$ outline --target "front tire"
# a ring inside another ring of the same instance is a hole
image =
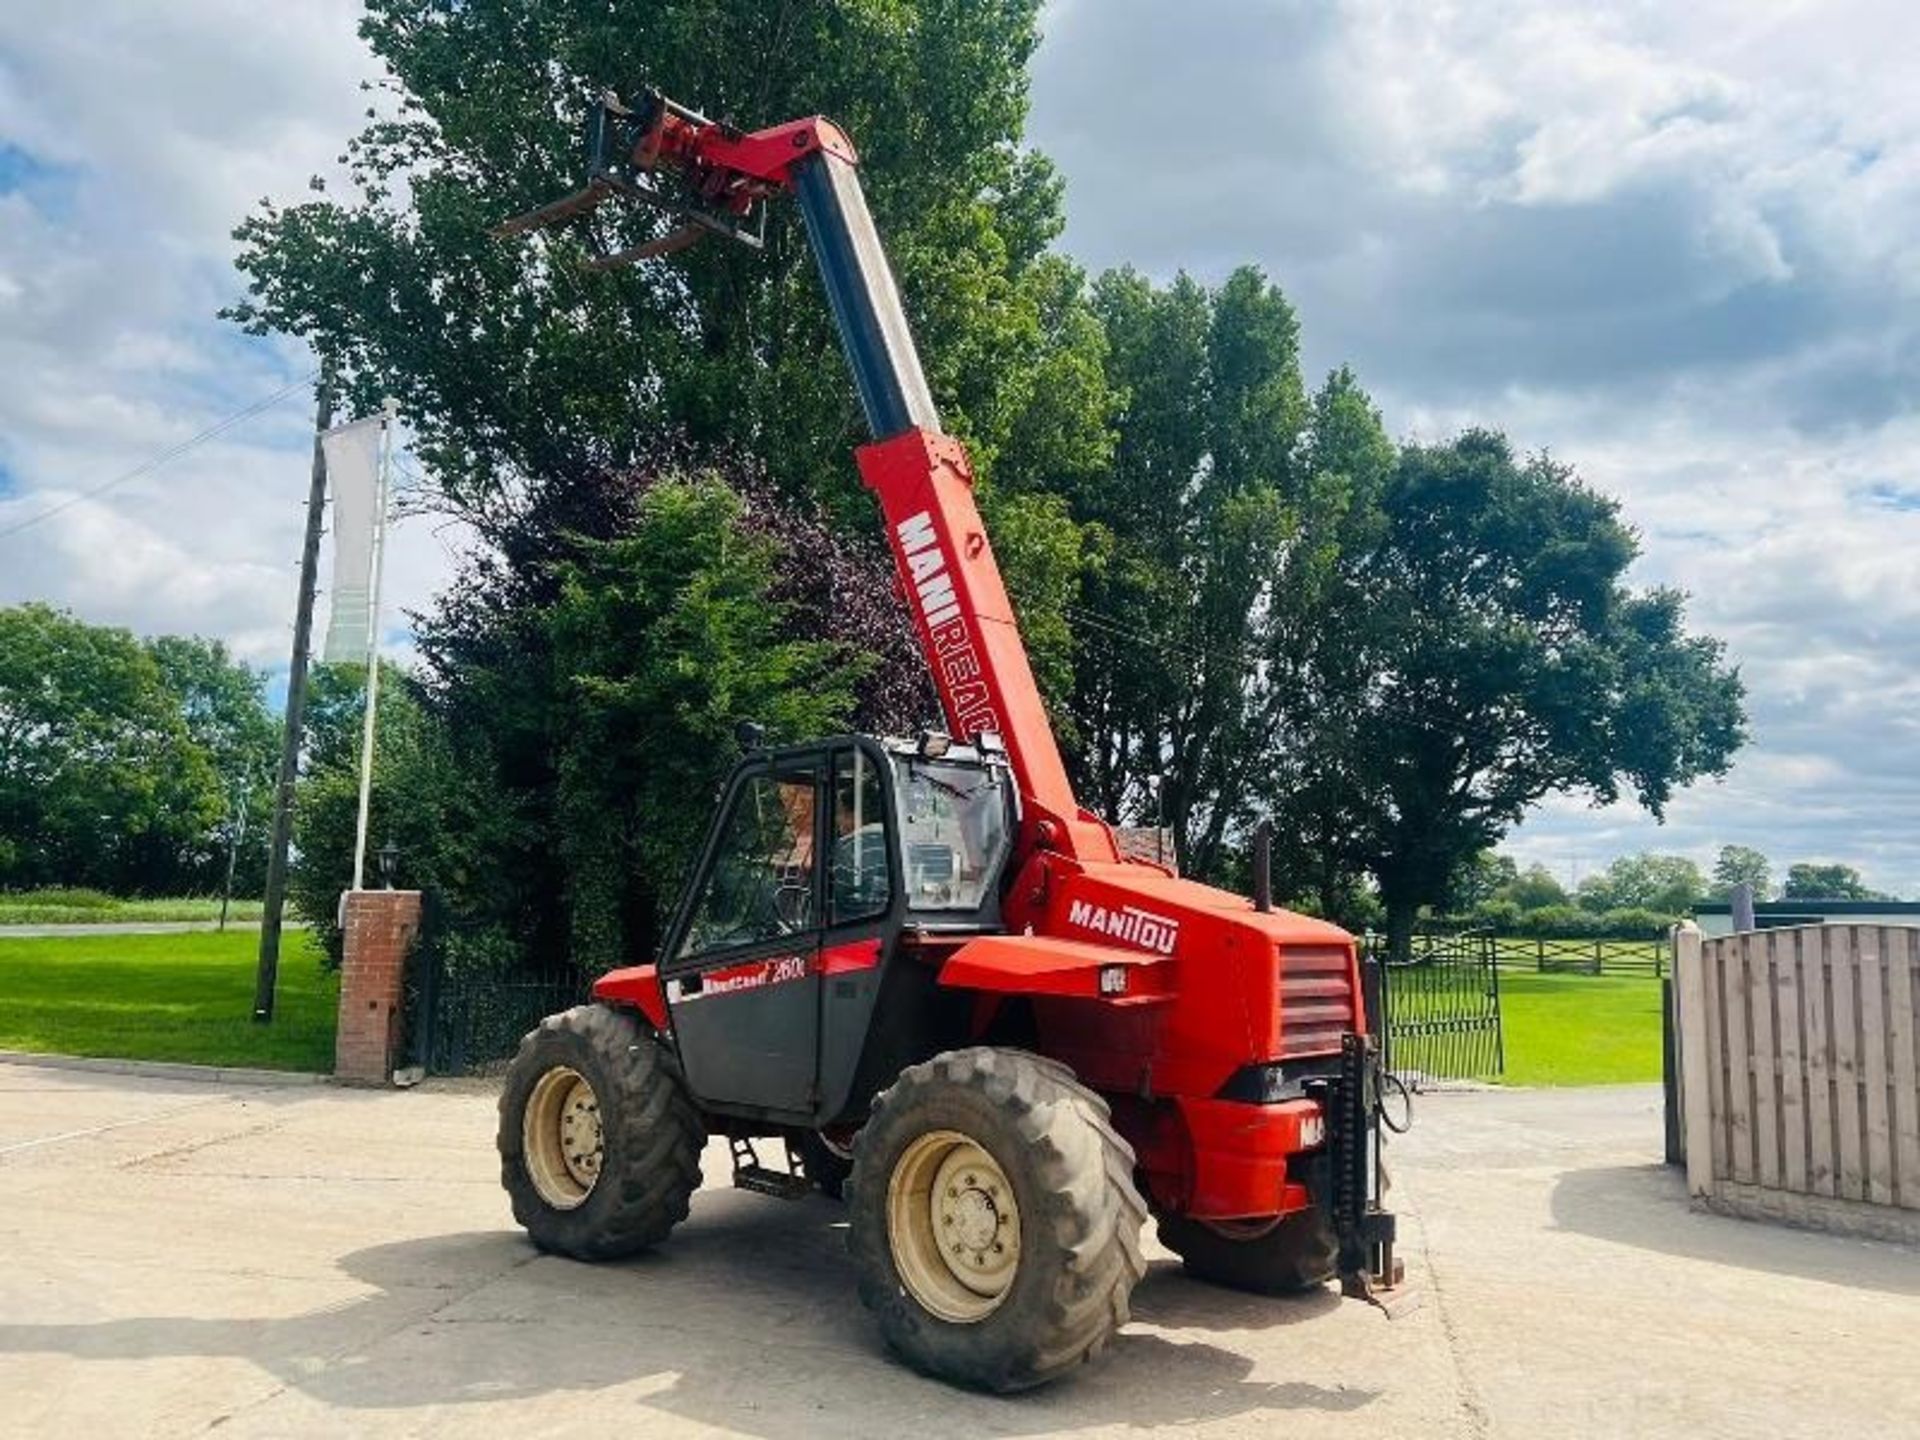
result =
[[[863,1303],[875,1313],[886,1342],[916,1369],[970,1386],[1003,1392],[1036,1386],[1097,1358],[1128,1316],[1129,1295],[1146,1270],[1138,1238],[1147,1210],[1132,1182],[1134,1154],[1110,1123],[1106,1104],[1062,1067],[1021,1052],[980,1047],[946,1053],[907,1070],[875,1102],[855,1145],[849,1185],[850,1241]]]
[[[687,1093],[675,1055],[627,1012],[594,1003],[549,1017],[525,1037],[508,1072],[499,1107],[498,1150],[514,1216],[541,1249],[585,1260],[615,1259],[659,1243],[689,1211],[689,1197],[700,1181],[700,1154],[706,1135]]]
[[[1317,1207],[1285,1216],[1267,1228],[1217,1226],[1177,1216],[1162,1216],[1157,1230],[1162,1244],[1180,1256],[1188,1273],[1195,1278],[1234,1289],[1269,1295],[1299,1294],[1319,1287],[1335,1277],[1339,1244],[1325,1212]]]

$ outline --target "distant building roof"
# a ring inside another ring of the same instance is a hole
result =
[[[1880,900],[1853,900],[1808,898],[1755,903],[1755,917],[1773,915],[1920,915],[1920,901]],[[1726,915],[1731,913],[1730,901],[1703,901],[1693,905],[1695,915]]]

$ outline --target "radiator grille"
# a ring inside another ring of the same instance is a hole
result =
[[[1283,1058],[1339,1052],[1343,1035],[1354,1027],[1354,1009],[1348,953],[1342,946],[1283,948],[1280,952],[1280,1053]]]

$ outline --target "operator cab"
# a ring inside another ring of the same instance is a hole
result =
[[[931,731],[914,740],[842,735],[798,746],[750,751],[734,769],[696,869],[667,932],[659,965],[679,1050],[697,1092],[716,1108],[780,1119],[828,1120],[856,1093],[855,1072],[864,1054],[874,1066],[908,1063],[868,1047],[870,1018],[906,935],[963,937],[1001,929],[1001,892],[1019,822],[1018,790],[1004,747],[990,734],[967,746]],[[953,1000],[935,993],[933,968],[915,963],[899,974],[889,1014],[904,1019]],[[899,1044],[917,1046],[916,1036],[902,1033]]]
[[[670,936],[669,963],[895,912],[924,928],[978,929],[998,926],[1000,884],[1018,820],[1017,792],[1004,751],[992,737],[966,747],[930,731],[917,740],[849,736],[749,755],[737,766],[698,874]]]

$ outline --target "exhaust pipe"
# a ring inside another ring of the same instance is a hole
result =
[[[1263,913],[1272,911],[1271,874],[1271,822],[1264,819],[1257,824],[1253,839],[1253,902],[1255,910]]]

